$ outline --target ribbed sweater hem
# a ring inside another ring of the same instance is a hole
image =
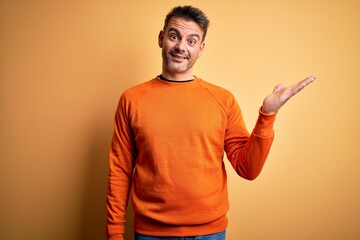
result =
[[[177,236],[179,237],[207,235],[217,233],[226,230],[228,222],[226,215],[225,215],[218,219],[212,222],[204,224],[198,225],[180,225],[182,226],[164,224],[152,221],[140,215],[135,213],[134,218],[134,231],[138,233],[143,235],[165,237],[170,237]],[[193,217],[196,218],[196,216]]]

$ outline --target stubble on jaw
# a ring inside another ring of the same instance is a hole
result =
[[[179,73],[183,73],[192,68],[195,62],[188,62],[188,64],[184,65],[181,64],[183,63],[177,63],[173,62],[172,58],[172,54],[183,56],[185,58],[181,61],[188,61],[190,58],[191,57],[187,54],[182,53],[179,51],[178,51],[175,49],[170,50],[167,54],[163,48],[162,55],[163,55],[164,67],[169,70],[172,71]]]

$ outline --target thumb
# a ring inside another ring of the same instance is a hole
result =
[[[282,87],[283,89],[283,85],[281,84],[277,84],[274,89],[273,92],[274,93],[281,89]]]

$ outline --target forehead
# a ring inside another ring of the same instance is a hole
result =
[[[176,17],[172,17],[174,18],[171,18],[165,30],[167,32],[171,29],[175,29],[179,31],[182,34],[186,35],[193,34],[197,34],[201,37],[203,36],[203,32],[199,25],[195,22],[191,20],[187,20],[183,18]]]

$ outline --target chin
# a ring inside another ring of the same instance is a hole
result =
[[[181,73],[188,71],[186,70],[188,70],[188,66],[181,66],[174,64],[170,64],[172,63],[168,64],[169,71],[170,70],[174,72]]]

